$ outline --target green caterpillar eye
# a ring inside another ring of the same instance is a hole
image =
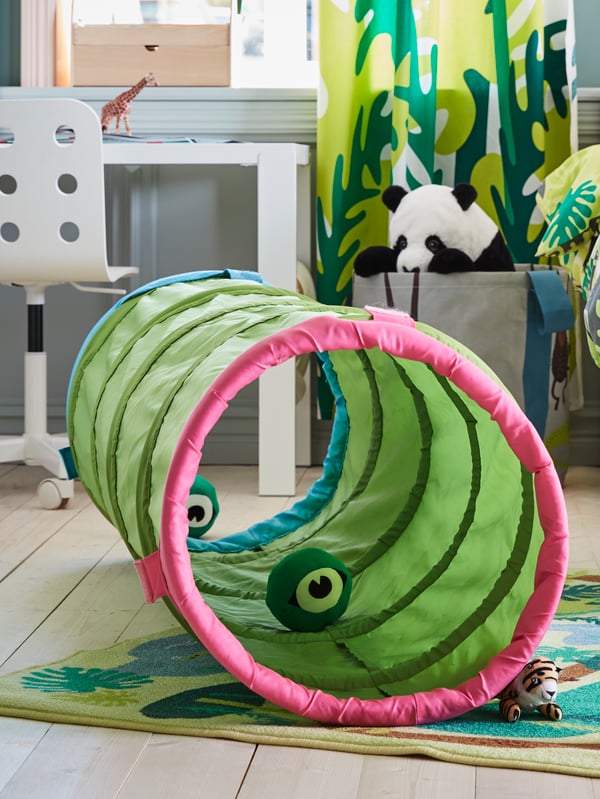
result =
[[[209,497],[195,494],[191,494],[187,501],[188,519],[190,529],[203,529],[215,516],[213,505]]]
[[[213,525],[219,512],[219,506],[215,488],[210,482],[201,476],[197,476],[194,481],[186,504],[188,517],[188,536],[198,538],[205,534]]]
[[[339,601],[342,595],[345,583],[345,574],[329,567],[313,570],[301,580],[290,602],[303,610],[314,614],[324,612],[335,606]]]
[[[346,610],[350,597],[352,582],[350,573],[343,563],[326,551],[315,548],[306,548],[290,554],[277,564],[269,576],[267,587],[266,602],[273,615],[283,624],[290,629],[304,632],[316,632],[335,622]]]

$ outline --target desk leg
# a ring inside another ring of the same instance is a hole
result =
[[[297,215],[297,248],[298,258],[310,267],[311,263],[311,229],[312,211],[310,165],[298,167],[298,177],[297,196],[298,200]],[[305,391],[304,396],[296,405],[296,466],[310,466],[312,461],[311,456],[311,413],[312,409],[311,392],[311,377],[312,357],[304,374]]]
[[[266,282],[285,289],[296,290],[297,230],[297,163],[293,149],[281,146],[268,149],[259,156],[257,173],[258,189],[258,270]],[[269,370],[259,379],[259,495],[295,496],[295,364],[292,360]]]

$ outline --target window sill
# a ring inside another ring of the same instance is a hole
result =
[[[293,141],[312,145],[316,140],[317,89],[311,88],[294,88],[170,87],[146,88],[133,102],[131,117],[133,132],[140,135],[186,136],[210,139],[269,141]],[[0,87],[0,99],[72,97],[89,103],[99,114],[103,104],[113,98],[127,87]]]

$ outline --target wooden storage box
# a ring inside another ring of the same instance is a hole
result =
[[[147,73],[153,72],[160,86],[226,86],[230,84],[230,24],[178,25],[158,24],[124,25],[73,25],[72,34],[72,83],[76,86],[117,86],[132,85]]]

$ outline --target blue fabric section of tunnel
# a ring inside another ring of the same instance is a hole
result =
[[[208,270],[171,275],[158,279],[143,286],[133,291],[120,299],[111,310],[112,311],[127,301],[134,297],[152,290],[156,288],[178,282],[188,282],[216,277],[220,277],[233,280],[252,280],[259,283],[264,283],[263,279],[257,272],[246,270],[223,269],[221,270]]]
[[[315,517],[328,504],[335,492],[339,482],[347,448],[349,429],[349,419],[345,399],[327,353],[317,353],[322,363],[323,370],[333,393],[335,404],[335,412],[331,440],[323,466],[323,475],[310,489],[306,497],[298,502],[289,510],[282,512],[272,519],[259,522],[246,530],[215,541],[207,541],[188,537],[187,544],[188,551],[210,551],[227,553],[251,550],[264,545],[297,529]]]

